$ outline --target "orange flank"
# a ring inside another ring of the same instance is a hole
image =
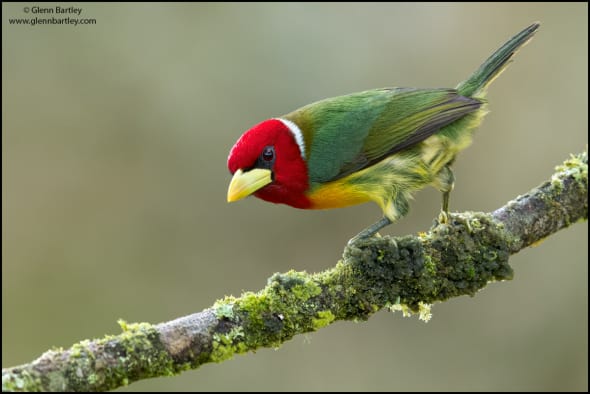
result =
[[[308,194],[307,197],[311,202],[311,209],[322,209],[339,208],[364,203],[372,200],[368,194],[356,185],[352,185],[346,181],[346,178],[321,185]]]

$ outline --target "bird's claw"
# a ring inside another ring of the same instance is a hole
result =
[[[447,212],[443,210],[441,210],[438,217],[438,223],[441,224],[448,224],[449,222],[449,218],[450,214]]]
[[[347,242],[347,246],[352,246],[358,243],[358,242],[370,239],[372,237],[377,237],[381,238],[381,236],[379,233],[369,234],[363,234],[363,232],[360,233],[353,237]]]

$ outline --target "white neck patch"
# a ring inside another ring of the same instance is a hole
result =
[[[302,133],[299,127],[293,122],[289,120],[280,118],[275,118],[283,123],[290,131],[294,137],[299,147],[302,158],[306,160],[306,152],[304,138]]]

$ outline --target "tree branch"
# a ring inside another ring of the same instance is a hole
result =
[[[508,263],[509,256],[578,221],[588,219],[588,202],[587,151],[559,165],[551,179],[490,214],[469,212],[452,214],[447,224],[439,224],[426,233],[393,238],[373,238],[345,248],[343,258],[334,268],[315,274],[292,271],[270,277],[267,286],[257,293],[247,292],[238,298],[226,297],[204,311],[154,326],[148,323],[129,324],[119,321],[123,332],[119,335],[83,341],[66,350],[61,349],[49,350],[31,363],[2,370],[2,391],[107,391],[144,378],[173,375],[209,362],[221,362],[237,354],[263,347],[276,347],[298,334],[317,330],[337,320],[365,320],[382,308],[400,309],[407,313],[420,313],[420,318],[428,320],[430,304],[462,295],[472,296],[490,282],[511,279],[512,270]]]

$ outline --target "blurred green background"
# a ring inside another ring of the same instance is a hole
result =
[[[537,19],[543,24],[534,41],[520,52],[512,65],[489,89],[490,113],[471,146],[459,156],[455,166],[457,182],[450,209],[491,211],[547,179],[557,164],[587,146],[588,8],[587,3],[455,4],[277,4],[72,4],[82,8],[82,17],[97,19],[96,26],[10,26],[7,19],[28,17],[22,9],[39,3],[2,4],[2,367],[31,361],[52,346],[68,347],[79,340],[120,332],[115,320],[161,322],[204,309],[223,296],[262,288],[271,274],[292,269],[317,272],[335,265],[348,238],[381,216],[378,206],[370,204],[340,210],[302,211],[253,199],[227,204],[227,153],[241,133],[259,121],[281,115],[317,99],[385,86],[454,87],[508,38]],[[338,322],[315,333],[294,338],[279,349],[263,349],[217,365],[210,364],[176,377],[139,381],[120,391],[227,390],[262,391],[309,390],[583,390],[588,390],[588,336],[587,223],[579,223],[512,257],[515,280],[490,285],[474,298],[464,297],[434,306],[430,323],[382,310],[365,323]],[[409,215],[383,233],[400,235],[428,229],[438,212],[441,197],[433,188],[417,193]]]

